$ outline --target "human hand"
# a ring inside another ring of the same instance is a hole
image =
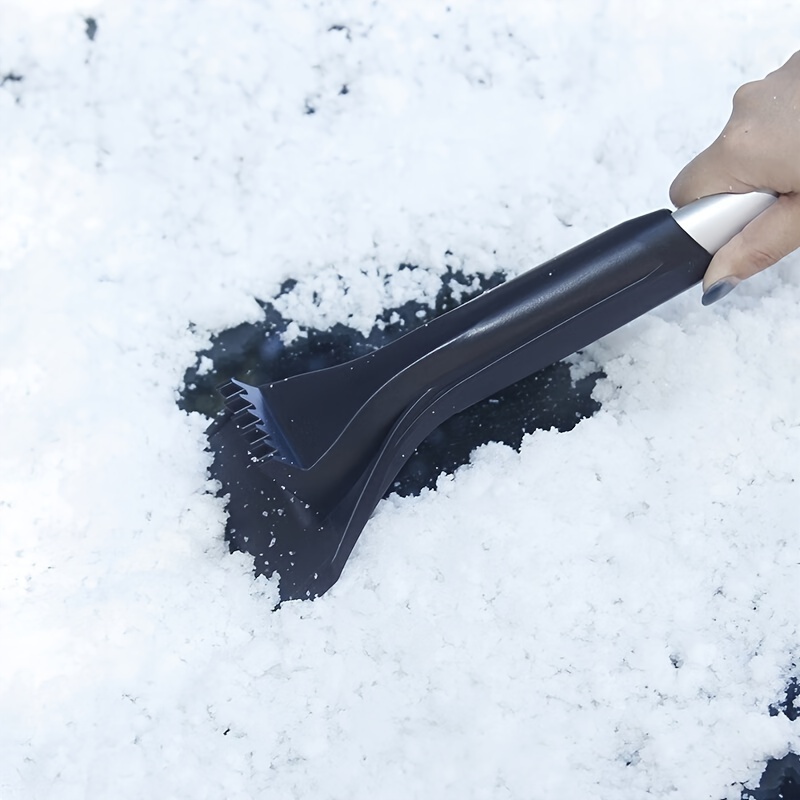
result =
[[[741,193],[757,190],[778,192],[778,200],[749,224],[714,256],[704,276],[703,304],[707,305],[725,296],[741,281],[767,268],[800,246],[800,50],[784,65],[761,80],[745,84],[735,92],[731,117],[719,137],[680,172],[669,189],[672,202],[679,207],[707,195],[726,192]]]

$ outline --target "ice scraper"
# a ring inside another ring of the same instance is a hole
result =
[[[709,196],[674,212],[660,210],[626,222],[432,320],[382,348],[346,363],[257,386],[234,380],[222,387],[226,408],[208,431],[214,457],[212,472],[229,498],[227,535],[231,549],[253,554],[256,574],[279,574],[280,601],[315,598],[335,584],[366,522],[405,461],[424,438],[450,416],[570,354],[700,282],[713,254],[776,199],[768,192]]]

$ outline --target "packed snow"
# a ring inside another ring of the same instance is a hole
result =
[[[769,710],[797,669],[800,506],[800,258],[793,256],[708,309],[696,289],[592,346],[577,360],[576,371],[601,367],[600,411],[568,433],[540,431],[525,438],[520,453],[498,444],[481,447],[468,465],[419,498],[391,498],[379,505],[339,583],[325,597],[272,610],[277,591],[224,543],[225,507],[207,476],[206,419],[176,407],[183,376],[216,331],[260,316],[256,298],[270,300],[289,277],[299,282],[278,304],[299,330],[342,322],[367,331],[383,307],[434,297],[444,268],[515,274],[627,218],[666,206],[670,179],[723,126],[735,87],[780,65],[798,47],[796,2],[569,0],[291,2],[287,0],[0,0],[0,385],[3,425],[0,465],[0,794],[3,800],[291,798],[735,798],[758,781],[766,761],[800,749],[800,727]]]

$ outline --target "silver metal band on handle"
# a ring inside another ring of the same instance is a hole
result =
[[[756,191],[742,194],[718,194],[704,197],[678,209],[673,213],[673,217],[680,227],[708,252],[713,255],[743,229],[750,222],[774,203],[777,199],[777,195],[769,192]]]

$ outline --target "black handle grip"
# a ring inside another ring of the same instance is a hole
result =
[[[623,223],[496,288],[433,321],[427,328],[411,333],[390,347],[407,348],[408,368],[398,382],[412,392],[421,385],[458,388],[454,413],[570,354],[663,303],[700,281],[712,257],[675,222],[670,211],[661,210]],[[415,338],[419,338],[420,352],[415,360]]]
[[[700,281],[712,257],[674,221],[670,211],[662,210],[623,223],[498,287],[475,300],[481,322],[464,331],[464,343],[474,348],[477,339],[485,339],[484,345],[499,356],[518,346],[546,337],[552,351],[534,369],[538,369],[573,352],[663,303]]]

